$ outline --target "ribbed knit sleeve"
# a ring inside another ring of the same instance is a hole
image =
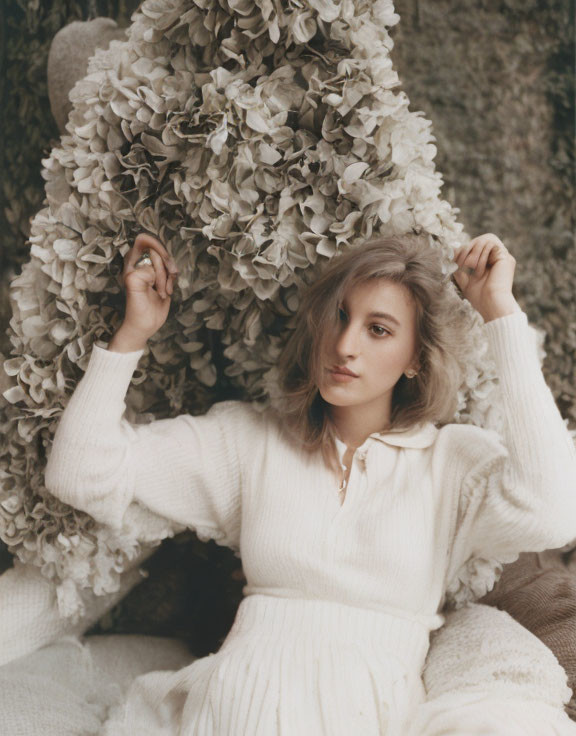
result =
[[[59,421],[45,472],[45,483],[48,490],[65,502],[88,513],[98,521],[120,529],[129,505],[136,503],[173,523],[176,532],[189,527],[203,539],[211,538],[238,551],[239,543],[243,468],[248,461],[245,437],[256,443],[265,418],[248,402],[226,401],[216,404],[203,416],[181,415],[134,426],[124,418],[126,393],[133,373],[144,350],[126,353],[113,352],[94,344],[87,370],[75,389]]]
[[[455,517],[454,535],[447,578],[446,598],[450,606],[458,608],[467,601],[480,597],[493,587],[501,572],[502,564],[515,561],[522,551],[539,551],[560,547],[576,539],[576,453],[575,446],[542,373],[534,339],[525,312],[518,311],[485,323],[483,327],[498,371],[501,407],[504,417],[503,438],[492,431],[478,429],[474,437],[480,446],[470,449],[470,457],[477,458],[462,479]]]

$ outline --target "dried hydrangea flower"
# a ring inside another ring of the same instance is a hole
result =
[[[9,331],[13,354],[4,364],[13,385],[4,393],[0,429],[9,440],[0,452],[0,535],[19,560],[38,566],[57,586],[61,614],[75,618],[83,612],[83,589],[102,595],[117,590],[129,560],[179,529],[135,503],[129,508],[123,529],[114,532],[57,500],[43,486],[43,468],[58,418],[87,364],[93,342],[109,339],[119,324],[122,305],[121,262],[135,235],[143,229],[158,236],[171,252],[181,272],[170,319],[148,344],[127,394],[127,420],[141,422],[182,412],[205,413],[224,386],[247,400],[261,400],[262,408],[277,399],[275,362],[291,327],[300,290],[327,260],[371,237],[409,231],[428,234],[429,243],[442,249],[445,271],[450,273],[453,251],[465,238],[454,209],[441,196],[442,177],[434,168],[435,147],[429,120],[411,110],[389,56],[393,45],[388,29],[400,20],[390,0],[308,0],[304,3],[245,0],[144,0],[125,39],[94,55],[86,77],[74,87],[67,133],[42,163],[47,201],[31,222],[30,259],[11,283],[12,318]],[[496,377],[476,317],[469,308],[471,343],[455,420],[497,427],[499,419],[490,398]]]

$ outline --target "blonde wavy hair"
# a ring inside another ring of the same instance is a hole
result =
[[[439,247],[430,244],[429,236],[409,234],[374,238],[333,258],[318,278],[303,291],[295,318],[295,328],[279,356],[277,370],[280,398],[275,407],[285,430],[303,448],[312,453],[321,449],[326,465],[337,473],[339,465],[335,439],[335,428],[330,419],[327,402],[321,396],[318,387],[326,363],[327,347],[333,345],[340,329],[339,306],[351,287],[373,279],[384,279],[405,286],[414,298],[420,369],[415,378],[409,379],[403,374],[394,386],[390,422],[384,429],[394,431],[408,429],[421,422],[447,423],[452,419],[457,408],[457,391],[461,383],[469,327],[462,301],[443,268]]]

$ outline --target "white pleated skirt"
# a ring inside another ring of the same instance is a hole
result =
[[[428,650],[429,633],[420,621],[328,601],[273,597],[254,593],[241,602],[232,628],[218,653],[198,659],[177,672],[152,672],[135,678],[124,702],[112,710],[104,731],[107,736],[297,736],[349,736],[357,733],[366,736],[403,736],[409,716],[426,697],[420,674]]]

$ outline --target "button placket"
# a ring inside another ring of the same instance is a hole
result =
[[[347,484],[344,488],[344,500],[340,498],[342,491],[338,491],[339,508],[336,515],[339,516],[345,507],[347,508],[352,503],[354,503],[352,496],[356,495],[357,491],[355,490],[357,485],[366,486],[366,473],[368,448],[363,445],[355,450],[350,461],[351,466]],[[340,457],[340,464],[345,476],[347,467],[342,462],[345,450]],[[357,473],[362,473],[357,479]]]
[[[368,487],[366,471],[368,448],[362,446],[355,451],[352,457],[350,471],[343,504],[336,485],[336,507],[327,528],[324,543],[326,554],[336,559],[338,549],[341,543],[341,526],[354,511],[354,506],[357,502],[355,494],[364,495]],[[338,443],[340,466],[345,469],[343,459],[346,449],[345,443]]]
[[[361,494],[363,498],[368,490],[368,463],[369,447],[364,447],[358,451],[358,463],[361,470],[361,474],[359,477],[358,481],[361,487]]]

